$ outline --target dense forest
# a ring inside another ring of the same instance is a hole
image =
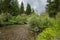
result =
[[[35,38],[33,39],[33,37],[31,38],[31,40],[60,40],[60,0],[47,0],[47,4],[46,4],[46,11],[42,13],[40,15],[34,10],[34,8],[31,7],[31,5],[29,3],[27,3],[26,11],[24,7],[24,2],[21,2],[21,6],[19,6],[19,4],[18,4],[18,0],[0,0],[0,32],[1,30],[5,30],[1,28],[6,28],[6,26],[11,26],[11,25],[26,25],[26,26],[29,26],[25,28],[25,26],[23,30],[27,28],[33,32],[34,32],[35,35],[34,36]],[[18,39],[18,40],[30,40],[30,39],[24,39],[22,38],[22,39]],[[9,39],[5,39],[5,40],[9,40]],[[14,29],[14,27],[12,29]],[[15,40],[17,40],[16,38]],[[28,35],[31,36],[31,35]],[[14,39],[11,39],[14,40]],[[21,28],[19,27],[19,28]],[[25,37],[25,36],[23,35]],[[17,28],[16,28],[17,29]],[[7,30],[6,30],[7,31]],[[23,31],[24,32],[24,31]],[[24,34],[24,33],[23,34]],[[33,33],[32,33],[33,34]],[[18,35],[17,35],[18,36]],[[0,37],[1,38],[1,37]],[[16,37],[17,38],[17,37]]]

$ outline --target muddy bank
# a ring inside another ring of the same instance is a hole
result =
[[[35,40],[35,33],[34,33],[28,29],[29,28],[25,25],[12,25],[5,27],[1,27],[0,30],[0,40]]]

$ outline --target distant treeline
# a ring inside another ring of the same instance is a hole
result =
[[[20,15],[24,13],[28,15],[32,13],[30,12],[34,12],[34,8],[32,11],[31,6],[28,2],[27,5],[26,10],[24,10],[24,4],[25,3],[21,2],[21,6],[19,8],[18,1],[16,0],[0,0],[0,14],[3,13],[9,13],[14,16],[19,15],[20,13]]]

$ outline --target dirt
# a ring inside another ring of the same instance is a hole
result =
[[[12,26],[1,27],[0,30],[0,40],[35,40],[35,33],[29,30],[29,28],[25,25],[10,25]]]

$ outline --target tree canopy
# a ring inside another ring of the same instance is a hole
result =
[[[59,6],[60,1],[58,0],[52,0],[54,1],[50,0],[47,0],[48,4],[47,5],[47,10],[49,14],[50,17],[55,17],[58,11],[59,13],[60,10],[60,4]]]
[[[31,7],[29,3],[28,2],[26,9],[26,13],[27,15],[31,14]]]

